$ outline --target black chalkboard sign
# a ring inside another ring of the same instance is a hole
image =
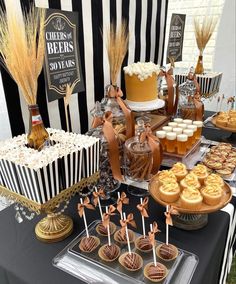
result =
[[[170,25],[169,38],[167,50],[167,63],[169,63],[172,59],[176,62],[178,61],[182,61],[182,52],[184,35],[185,21],[186,15],[184,14],[172,14]]]
[[[78,12],[73,12],[51,9],[47,9],[46,15],[45,28],[45,62],[44,69],[45,73],[48,99],[49,102],[60,98],[65,97],[65,93],[67,84],[74,86],[73,94],[84,90],[84,85],[81,70],[78,42]]]

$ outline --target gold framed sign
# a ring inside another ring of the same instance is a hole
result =
[[[55,100],[59,99],[65,96],[67,84],[74,86],[73,93],[81,92],[84,91],[84,84],[81,72],[81,66],[78,42],[78,13],[51,9],[47,9],[45,24],[45,63],[44,68],[46,80],[47,93],[49,102]]]

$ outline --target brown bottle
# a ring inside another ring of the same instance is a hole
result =
[[[33,105],[29,105],[28,107],[30,116],[29,119],[29,132],[27,138],[29,147],[39,151],[42,150],[45,145],[45,142],[49,139],[49,135],[44,126],[41,116],[39,112],[39,108],[37,104]]]
[[[197,64],[195,70],[195,74],[203,74],[204,73],[203,60],[203,56],[201,55],[199,55]]]

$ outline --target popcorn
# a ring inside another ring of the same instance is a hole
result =
[[[39,152],[39,151],[27,147],[27,135],[23,134],[4,141],[0,141],[0,184],[15,192],[41,204],[47,201],[59,193],[63,189],[67,188],[79,182],[82,177],[87,177],[93,174],[99,170],[99,148],[99,138],[73,133],[64,132],[66,131],[49,128],[47,130],[49,134],[51,145],[50,147],[46,147]]]
[[[147,62],[143,63],[142,62],[138,62],[129,65],[123,68],[124,72],[130,76],[134,75],[138,75],[137,76],[140,81],[143,81],[149,77],[151,77],[153,74],[154,73],[158,75],[160,71],[159,65],[157,65],[151,62]]]

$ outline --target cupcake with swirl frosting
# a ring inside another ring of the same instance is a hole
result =
[[[160,198],[164,201],[168,203],[171,203],[177,201],[179,197],[180,192],[180,188],[177,182],[167,182],[169,183],[164,183],[163,185],[159,187],[159,190]]]
[[[174,174],[178,181],[180,181],[188,174],[186,166],[182,163],[178,162],[176,163],[172,166],[172,167],[170,171]]]
[[[199,165],[194,166],[192,170],[192,174],[193,172],[197,177],[201,185],[204,184],[204,180],[206,179],[208,175],[208,171],[206,166],[201,164],[197,164]]]
[[[222,196],[222,187],[220,185],[216,184],[210,184],[201,189],[201,195],[202,193],[204,203],[205,203],[212,206],[219,204],[221,200]]]
[[[199,181],[198,180],[198,176],[193,173],[189,173],[185,178],[180,181],[180,184],[183,189],[190,187],[196,189],[200,189],[201,186]]]
[[[186,209],[193,210],[193,211],[198,210],[201,206],[203,198],[199,191],[200,190],[196,190],[195,187],[187,187],[186,189],[185,187],[180,196],[180,198],[182,207]]]

